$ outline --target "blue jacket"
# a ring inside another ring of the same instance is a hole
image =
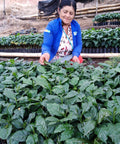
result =
[[[51,54],[50,55],[50,57],[49,61],[51,61],[56,54],[58,50],[62,34],[62,22],[60,18],[57,18],[57,19],[50,21],[47,26],[44,32],[44,37],[42,47],[42,54],[47,53]],[[77,21],[73,20],[71,23],[72,34],[73,38],[73,47],[72,56],[77,56],[78,58],[80,54],[82,49],[82,42],[81,31],[80,26]]]

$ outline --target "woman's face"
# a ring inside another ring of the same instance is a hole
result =
[[[58,8],[58,12],[59,16],[60,17],[62,21],[65,25],[69,25],[74,18],[75,14],[74,8],[71,6],[64,6],[63,8],[59,10]]]

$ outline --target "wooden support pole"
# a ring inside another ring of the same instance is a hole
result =
[[[97,16],[98,6],[98,0],[96,0],[96,14]]]
[[[120,53],[81,53],[81,56],[84,58],[103,58],[116,57],[120,57]]]
[[[4,16],[6,15],[5,6],[5,0],[3,0],[4,2],[3,6],[4,6],[3,12]]]
[[[81,56],[84,58],[103,58],[116,57],[120,57],[120,53],[81,53]],[[41,55],[41,53],[14,53],[0,52],[0,57],[24,57],[22,58],[27,57],[31,57],[35,58],[36,57],[40,57]]]
[[[41,55],[41,53],[10,53],[4,52],[0,52],[0,57],[40,57]]]
[[[107,5],[98,6],[98,9],[108,8],[115,7],[120,7],[120,3],[117,4]],[[90,10],[95,10],[97,8],[95,7],[88,7],[90,8],[78,9],[77,8],[77,12],[85,11]]]
[[[105,8],[99,9],[98,8],[97,13],[107,12],[114,11],[120,11],[120,6],[119,7],[115,7]],[[94,13],[95,14],[96,13],[96,9],[92,10],[90,10],[78,12],[75,14],[77,15],[90,14]]]
[[[94,16],[99,13],[109,12],[114,11],[114,12],[117,11],[118,12],[119,11],[120,13],[120,3],[116,4],[108,5],[98,6],[98,0],[96,0],[96,7],[92,7],[88,8],[80,9],[77,10],[75,18],[79,16],[90,14],[94,14]],[[41,15],[40,19],[52,19],[56,17],[56,16],[57,15],[53,14],[49,16],[43,16]]]

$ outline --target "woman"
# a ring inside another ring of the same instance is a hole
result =
[[[82,63],[83,61],[82,57],[80,55],[82,48],[82,42],[80,26],[77,21],[74,20],[75,15],[76,11],[76,2],[73,0],[61,0],[58,7],[58,13],[59,17],[56,19],[51,21],[47,26],[44,32],[44,38],[42,48],[42,54],[39,61],[43,66],[45,61],[54,62],[55,60],[63,58],[67,60],[69,59],[74,62]]]

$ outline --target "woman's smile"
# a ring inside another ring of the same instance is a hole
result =
[[[71,22],[74,18],[75,14],[74,10],[72,6],[65,6],[60,10],[58,9],[59,16],[64,24],[66,25],[70,25]]]

